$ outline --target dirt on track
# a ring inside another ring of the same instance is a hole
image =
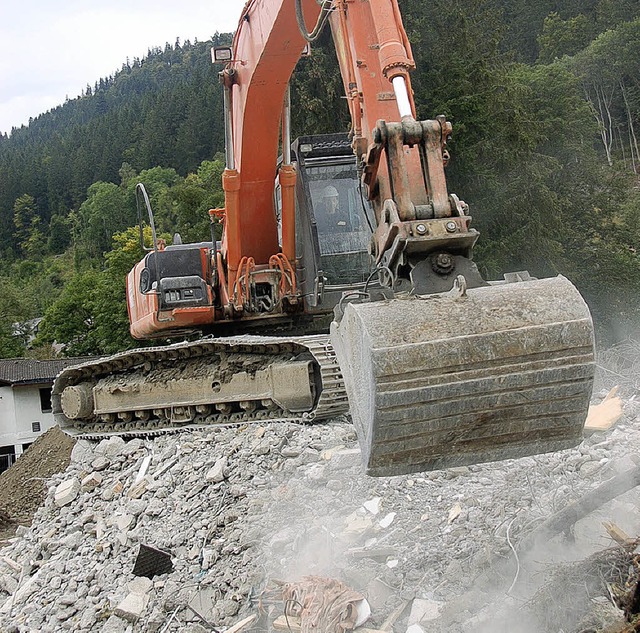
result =
[[[17,525],[29,525],[35,512],[42,503],[46,495],[45,482],[54,474],[64,471],[69,466],[71,451],[76,441],[66,435],[58,426],[54,426],[38,438],[17,460],[10,468],[0,474],[0,541],[12,535]]]

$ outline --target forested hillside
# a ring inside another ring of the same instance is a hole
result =
[[[562,273],[573,280],[590,303],[601,337],[609,339],[633,334],[640,318],[640,192],[638,188],[640,116],[640,4],[633,0],[542,0],[533,4],[524,0],[399,0],[418,67],[412,77],[420,118],[444,114],[454,125],[449,187],[469,203],[475,226],[483,233],[475,257],[489,278],[498,278],[505,271],[527,269],[540,276]],[[161,232],[196,239],[207,235],[207,208],[220,205],[223,139],[221,92],[210,58],[210,45],[229,42],[229,35],[217,35],[214,42],[178,43],[150,51],[144,59],[127,60],[114,76],[100,79],[77,97],[0,138],[0,280],[5,294],[0,310],[0,358],[24,354],[28,333],[16,339],[13,324],[45,316],[31,355],[52,355],[51,342],[65,343],[68,354],[115,352],[133,344],[127,333],[123,276],[138,258],[134,185],[141,180],[148,187]],[[310,58],[301,59],[293,84],[294,134],[348,130],[347,114],[329,32],[325,33]]]

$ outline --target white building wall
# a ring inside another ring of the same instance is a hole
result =
[[[11,386],[0,386],[0,446],[15,445],[17,438],[16,433],[17,425],[15,415],[15,410],[13,390]]]
[[[24,444],[33,442],[40,434],[51,428],[55,423],[52,412],[42,412],[41,407],[40,392],[40,388],[48,388],[51,386],[41,385],[28,385],[26,386],[14,386],[14,392],[16,411],[16,428],[17,440],[16,444]],[[40,426],[40,431],[33,432],[32,423],[38,422]]]
[[[55,425],[52,412],[41,412],[40,388],[48,388],[48,385],[20,385],[12,387],[4,387],[0,388],[0,434],[0,446],[14,445],[16,455],[22,454],[22,444],[30,444],[42,433]],[[33,425],[37,421],[40,425],[40,430],[33,432]]]

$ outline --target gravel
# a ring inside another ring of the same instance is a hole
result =
[[[624,418],[612,430],[592,435],[575,449],[523,459],[388,478],[372,478],[362,475],[355,432],[346,417],[315,425],[276,422],[169,435],[150,440],[114,438],[97,443],[78,441],[67,469],[47,480],[47,494],[31,525],[0,551],[0,631],[177,631],[222,630],[254,613],[259,618],[242,631],[269,632],[272,620],[283,612],[279,586],[312,574],[338,579],[367,597],[373,613],[366,627],[377,628],[396,612],[393,630],[402,633],[480,631],[545,632],[526,605],[548,578],[549,565],[580,559],[612,544],[601,521],[612,521],[633,537],[639,533],[638,491],[629,491],[577,523],[571,533],[550,540],[544,549],[513,556],[518,542],[545,519],[617,473],[636,467],[634,449],[640,440],[640,403],[626,398]],[[170,553],[174,570],[137,585],[133,570],[141,544]],[[77,497],[61,506],[56,503],[56,489],[73,479],[83,483]],[[564,632],[582,630],[580,621]]]

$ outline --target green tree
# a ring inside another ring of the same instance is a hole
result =
[[[614,30],[610,30],[597,37],[586,49],[575,55],[570,66],[575,74],[580,78],[584,94],[591,107],[592,116],[598,125],[598,132],[604,156],[609,166],[619,162],[636,174],[640,168],[640,148],[637,137],[640,123],[640,85],[638,78],[640,71],[640,18],[620,25]]]
[[[538,37],[539,53],[539,62],[548,63],[565,55],[573,55],[588,45],[594,36],[594,26],[583,13],[565,20],[563,20],[557,12],[552,12],[544,20],[542,32]]]
[[[68,248],[71,243],[72,235],[72,226],[70,220],[60,215],[54,215],[49,224],[49,236],[47,240],[47,247],[49,252],[55,254],[61,254]]]
[[[137,207],[136,196],[135,192],[137,183],[141,183],[145,186],[151,205],[157,230],[172,233],[176,231],[176,207],[172,192],[174,187],[178,186],[183,180],[173,168],[155,167],[141,172],[134,181],[129,181],[127,188],[127,203],[134,214]],[[147,216],[147,211],[140,199],[142,215],[146,222]],[[136,224],[136,219],[127,226],[132,226]],[[127,228],[123,226],[120,230]]]
[[[13,208],[13,222],[15,229],[14,236],[22,253],[30,257],[38,258],[42,254],[44,241],[44,237],[40,228],[41,222],[34,199],[30,194],[24,194],[16,199]]]
[[[80,356],[97,354],[101,353],[94,340],[95,321],[92,306],[92,302],[97,289],[100,273],[92,268],[83,272],[75,274],[65,286],[57,299],[45,312],[36,341],[36,345],[43,345],[56,343],[65,345],[64,353],[69,356]]]
[[[37,341],[38,346],[56,343],[65,345],[64,352],[66,356],[98,355],[111,354],[141,344],[130,337],[127,311],[126,278],[129,271],[144,256],[139,244],[139,235],[135,226],[113,236],[113,249],[106,254],[106,267],[103,271],[92,268],[76,273],[64,287],[56,301],[46,310]],[[151,241],[151,233],[149,227],[145,231],[145,238]]]
[[[205,241],[211,238],[211,224],[208,212],[209,209],[222,207],[224,203],[224,196],[221,185],[221,177],[224,166],[223,159],[219,157],[213,161],[203,161],[195,174],[190,174],[181,182],[173,188],[172,193],[175,204],[176,231],[180,233],[183,241],[188,242]]]
[[[80,232],[79,241],[81,246],[91,257],[98,258],[110,248],[112,236],[117,232],[135,224],[135,210],[131,208],[126,195],[122,189],[113,183],[97,182],[89,187],[87,199],[80,207],[78,213],[80,225]]]
[[[0,284],[3,289],[3,299],[0,303],[0,358],[11,358],[23,356],[26,350],[25,343],[18,335],[20,324],[34,317],[34,306],[30,293],[26,292],[24,288],[14,282],[10,277],[0,277]]]

